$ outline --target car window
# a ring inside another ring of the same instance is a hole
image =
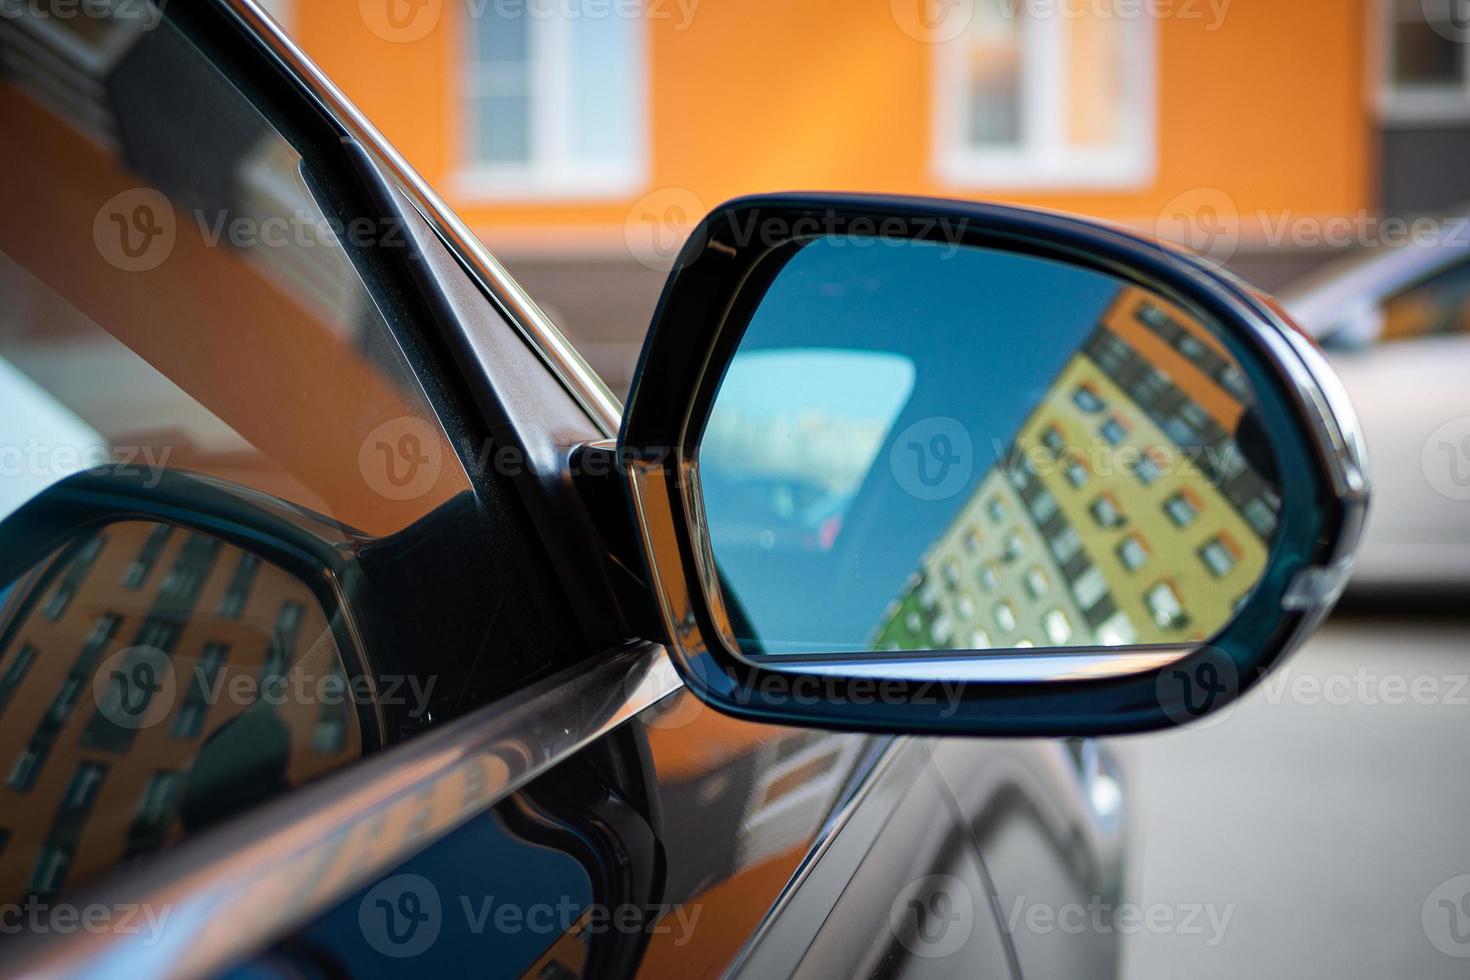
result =
[[[156,851],[173,838],[231,815],[256,795],[275,795],[361,755],[365,731],[378,736],[374,719],[346,696],[348,684],[362,680],[362,664],[339,643],[322,607],[305,583],[278,566],[217,537],[157,522],[121,521],[85,532],[38,564],[4,596],[4,659],[0,661],[0,721],[7,842],[0,859],[0,888],[7,896],[46,895],[125,860]],[[292,696],[302,689],[320,693],[318,697]]]
[[[402,228],[341,219],[304,152],[175,23],[149,15],[61,19],[23,11],[0,20],[0,164],[0,478],[0,901],[55,894],[481,703],[550,668],[549,649],[570,643],[566,612],[508,492],[467,469],[443,419],[463,420],[433,380],[389,286],[366,273],[369,251],[403,247]]]
[[[1470,333],[1470,262],[1461,262],[1424,280],[1388,298],[1383,305],[1381,339],[1386,342],[1414,339],[1438,335]]]

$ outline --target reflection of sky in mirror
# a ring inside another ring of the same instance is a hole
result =
[[[765,520],[772,490],[706,480],[705,493],[714,548],[729,589],[768,651],[865,649],[872,629],[930,542],[939,537],[1009,444],[1020,426],[1091,331],[1122,284],[1108,276],[1034,257],[924,242],[856,244],[850,239],[821,239],[798,253],[777,276],[753,318],[719,393],[707,431],[714,435],[735,419],[775,418],[783,406],[810,405],[812,391],[823,392],[836,433],[850,417],[872,417],[877,394],[859,370],[841,377],[761,375],[738,366],[761,351],[864,351],[900,357],[914,366],[913,394],[887,420],[883,441],[855,495],[826,507],[807,500],[790,547],[776,536],[751,534],[749,526]],[[916,422],[939,417],[955,419],[973,439],[968,481],[956,492],[942,500],[926,501],[901,489],[888,463],[893,440]],[[845,538],[860,540],[860,548],[824,550],[823,525],[835,512]],[[815,589],[824,597],[818,604],[796,598]]]
[[[908,358],[874,352],[826,349],[786,349],[778,350],[741,352],[733,361],[722,384],[720,411],[763,421],[806,409],[820,411],[841,417],[892,419],[913,390],[914,367]]]

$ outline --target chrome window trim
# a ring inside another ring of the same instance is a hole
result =
[[[621,402],[518,282],[513,278],[475,234],[331,80],[310,59],[255,0],[218,0],[245,26],[289,75],[297,80],[321,110],[351,138],[362,144],[417,208],[483,292],[496,305],[604,434],[612,437],[618,430],[623,410]]]
[[[158,935],[111,916],[108,931],[24,933],[7,940],[2,976],[198,976],[214,974],[258,952],[508,796],[577,751],[683,687],[663,646],[642,644],[547,679],[523,691],[229,821],[90,888],[65,896],[66,906],[147,909],[165,918]]]

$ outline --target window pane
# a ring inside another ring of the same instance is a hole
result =
[[[966,76],[969,97],[968,138],[971,143],[985,145],[1018,144],[1021,139],[1022,22],[1011,13],[1014,5],[998,0],[982,0],[977,4],[966,46]]]
[[[470,20],[473,26],[473,49],[469,88],[472,139],[470,150],[473,160],[489,163],[519,163],[529,161],[531,154],[531,43],[532,21],[525,8],[491,4]]]
[[[482,63],[523,63],[529,60],[530,19],[525,8],[492,3],[485,6],[478,16],[472,16],[475,60]]]
[[[0,647],[0,696],[11,700],[0,735],[0,762],[7,777],[8,854],[0,856],[0,901],[19,897],[23,875],[40,853],[57,850],[75,854],[75,860],[50,872],[46,885],[53,891],[104,873],[126,858],[141,855],[350,762],[379,737],[358,700],[327,696],[345,673],[360,679],[368,665],[349,645],[339,645],[328,616],[303,581],[211,535],[131,519],[107,525],[94,554],[79,540],[45,558],[0,601],[0,619],[9,625]],[[251,558],[253,588],[232,616],[219,613],[219,598],[230,591],[246,556]],[[122,574],[151,543],[162,541],[158,573],[132,588]],[[73,577],[74,600],[56,620],[45,616],[47,582]],[[331,715],[337,730],[330,741],[315,733],[323,714]],[[284,610],[291,610],[289,634],[281,631]]]
[[[521,96],[492,96],[476,100],[476,135],[475,158],[480,161],[500,163],[530,161],[530,136],[529,99]]]
[[[315,681],[323,673],[361,677],[373,667],[336,632],[309,579],[327,568],[289,571],[271,557],[285,536],[296,564],[351,535],[353,590],[392,590],[384,564],[368,568],[354,557],[468,497],[469,481],[383,312],[399,315],[365,280],[344,243],[364,237],[324,211],[301,152],[167,19],[147,32],[123,20],[46,18],[19,9],[0,24],[0,167],[0,445],[24,448],[22,475],[0,479],[0,705],[0,791],[8,840],[0,859],[0,902],[76,886],[183,835],[346,764],[388,738],[376,719],[350,705],[337,751],[313,750]],[[244,546],[198,529],[203,523],[260,544],[264,558],[247,562]],[[299,609],[294,633],[277,643],[276,612],[289,601]],[[70,24],[87,26],[86,51],[58,40]],[[12,55],[26,45],[50,52],[51,69]],[[247,681],[248,691],[193,683],[201,666],[219,682]],[[171,782],[147,789],[154,769],[178,770]],[[285,694],[262,698],[262,684],[289,679]],[[164,508],[169,524],[143,516]]]
[[[635,120],[639,90],[635,57],[637,33],[643,25],[640,19],[604,14],[599,16],[581,16],[571,22],[573,80],[572,154],[576,160],[594,163],[622,163],[630,161],[634,153],[638,128]]]
[[[1437,31],[1425,19],[1413,19],[1392,24],[1393,64],[1393,81],[1399,85],[1459,85],[1461,75],[1462,45]]]

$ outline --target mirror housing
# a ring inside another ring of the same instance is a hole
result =
[[[1361,435],[1346,395],[1318,351],[1266,297],[1192,256],[1089,221],[1011,207],[920,199],[837,195],[781,195],[738,199],[715,210],[692,232],[671,272],[641,356],[616,449],[626,478],[649,581],[675,665],[692,692],[718,710],[756,721],[844,729],[995,736],[1093,735],[1153,730],[1217,711],[1247,690],[1321,621],[1344,588],[1369,494]],[[752,318],[781,266],[819,237],[865,245],[925,242],[1023,256],[1104,275],[1149,292],[1213,327],[1259,398],[1256,422],[1276,454],[1281,508],[1262,573],[1223,628],[1190,645],[920,652],[819,651],[793,658],[753,655],[734,641],[734,607],[715,557],[700,479],[699,446],[718,391]]]

